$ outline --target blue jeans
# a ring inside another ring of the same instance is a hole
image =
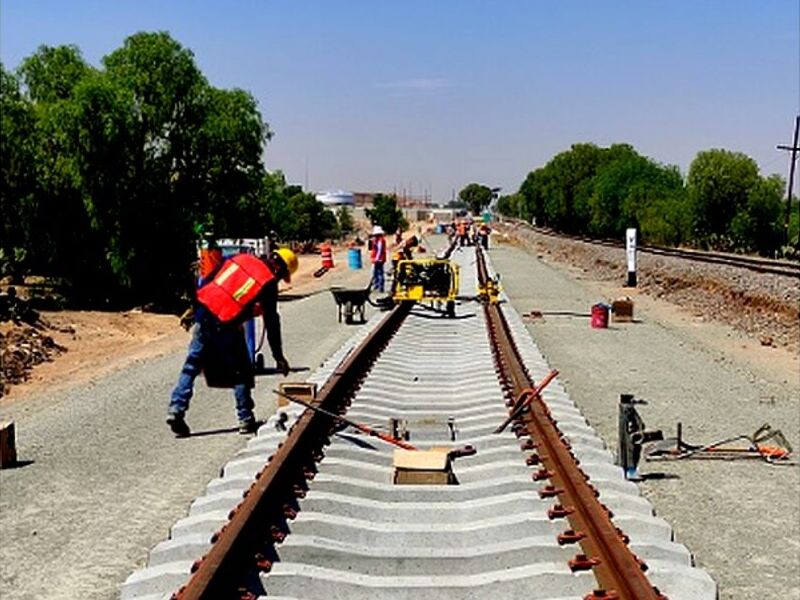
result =
[[[374,291],[384,292],[384,263],[373,263],[372,282],[372,287]]]
[[[243,333],[235,329],[221,334],[212,326],[205,323],[196,323],[194,327],[186,359],[182,368],[177,384],[172,393],[168,413],[182,415],[188,410],[193,391],[194,380],[202,372],[206,358],[207,350],[212,335],[223,336],[219,341],[225,347],[229,348],[232,355],[236,349],[235,345],[238,341],[235,336],[240,336],[242,345],[244,342]],[[234,390],[237,415],[240,421],[254,418],[253,410],[254,406],[249,383],[236,383]]]

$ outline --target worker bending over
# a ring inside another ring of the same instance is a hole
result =
[[[191,435],[185,417],[193,391],[194,380],[202,371],[215,369],[224,373],[225,378],[233,387],[240,433],[245,434],[256,432],[258,425],[253,412],[254,406],[251,390],[254,386],[254,370],[243,332],[243,323],[260,313],[277,370],[285,376],[290,372],[289,364],[283,354],[280,320],[277,310],[278,284],[280,279],[289,282],[298,265],[297,257],[290,249],[280,248],[269,257],[260,258],[247,254],[240,254],[228,259],[201,281],[193,314],[194,328],[187,356],[169,404],[167,423],[177,438]]]

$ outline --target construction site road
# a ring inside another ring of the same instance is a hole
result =
[[[186,512],[189,504],[246,440],[236,433],[232,394],[226,390],[209,390],[199,380],[188,420],[197,436],[183,440],[174,440],[164,423],[166,403],[184,357],[184,351],[144,361],[79,386],[27,398],[2,412],[16,420],[20,468],[0,472],[0,595],[3,599],[62,598],[113,599],[127,574],[143,565],[149,551]],[[636,297],[636,323],[611,325],[608,329],[590,329],[588,318],[577,316],[546,316],[528,323],[532,335],[572,397],[611,449],[616,446],[617,401],[621,393],[631,393],[650,401],[640,411],[650,429],[660,428],[669,436],[681,420],[687,441],[702,443],[753,431],[766,421],[784,432],[796,449],[800,447],[797,371],[776,368],[758,352],[778,351],[768,347],[742,353],[738,339],[715,324],[679,318],[680,310],[657,301]],[[639,484],[660,515],[674,527],[677,540],[694,552],[698,564],[718,580],[721,599],[800,598],[800,558],[799,469],[752,462],[688,461],[681,463],[642,463],[642,472],[670,475]],[[490,249],[492,261],[515,308],[521,315],[534,310],[586,314],[593,303],[627,293],[620,288],[584,280],[532,259],[531,255],[506,245]],[[294,366],[314,368],[352,335],[353,328],[337,322],[334,303],[327,293],[281,304],[286,351]],[[255,393],[257,416],[264,418],[274,409],[272,391],[279,378],[259,377]]]

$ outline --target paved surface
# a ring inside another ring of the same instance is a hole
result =
[[[697,335],[687,336],[636,306],[637,323],[613,325],[607,330],[591,329],[587,318],[554,315],[528,323],[528,329],[549,363],[560,371],[560,378],[573,400],[611,448],[617,447],[617,404],[620,393],[632,393],[650,402],[639,410],[648,427],[674,436],[676,422],[684,422],[684,438],[691,443],[710,443],[741,434],[750,434],[765,422],[784,431],[794,448],[800,450],[800,375],[787,382],[756,370],[704,345]],[[679,463],[644,463],[643,471],[667,473],[674,478],[647,481],[640,486],[659,514],[674,527],[676,539],[694,552],[696,561],[718,581],[721,600],[800,599],[800,470],[796,467],[774,467],[758,462],[694,461]],[[534,310],[588,313],[591,305],[603,299],[595,289],[506,245],[490,250],[494,267],[502,274],[505,289],[520,314]]]
[[[116,597],[118,587],[133,569],[143,566],[149,549],[165,536],[173,522],[185,515],[189,504],[219,472],[220,467],[248,440],[237,433],[233,396],[230,390],[210,390],[199,380],[187,419],[195,435],[187,439],[175,440],[164,422],[169,394],[176,381],[184,356],[184,351],[157,359],[134,363],[128,368],[74,389],[24,399],[3,412],[17,422],[18,456],[25,466],[0,472],[0,596],[3,600],[34,599],[106,599]],[[291,380],[304,379],[354,332],[354,327],[337,323],[335,305],[330,294],[326,292],[280,304],[286,354],[292,366],[307,369],[293,374]],[[272,390],[281,378],[274,376],[258,377],[255,395],[257,416],[263,418],[274,412]],[[325,275],[325,279],[360,285],[368,281],[368,270]],[[176,334],[190,339],[176,326]],[[267,367],[273,364],[267,354]]]

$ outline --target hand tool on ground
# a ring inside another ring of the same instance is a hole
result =
[[[524,389],[519,395],[508,417],[493,433],[502,433],[510,423],[520,415],[530,404],[536,397],[538,397],[548,384],[558,375],[558,371],[554,369],[549,372],[536,387]]]
[[[751,435],[738,435],[706,445],[692,445],[685,442],[682,437],[682,424],[678,422],[677,437],[666,440],[660,444],[655,444],[646,451],[646,460],[682,460],[694,458],[703,459],[723,459],[728,460],[740,458],[756,458],[772,464],[786,464],[797,465],[797,462],[787,462],[793,449],[780,430],[773,429],[769,424],[765,424],[760,427]],[[734,442],[746,440],[749,444],[747,448],[726,446]],[[763,442],[774,440],[776,445],[768,445]]]
[[[366,425],[355,422],[298,398],[289,395],[277,390],[272,390],[277,394],[293,402],[319,413],[346,424],[368,435],[379,438],[383,441],[403,449],[410,450],[417,450],[416,447],[402,440],[397,439],[389,435],[382,433],[371,428]]]

